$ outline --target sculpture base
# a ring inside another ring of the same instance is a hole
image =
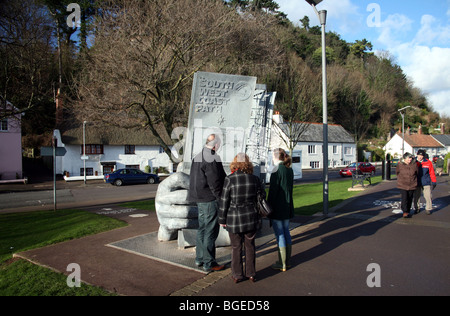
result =
[[[195,246],[196,244],[197,229],[183,229],[178,231],[178,248],[183,249]],[[231,244],[228,232],[226,229],[220,226],[219,234],[214,246],[219,247],[223,247],[230,246]]]

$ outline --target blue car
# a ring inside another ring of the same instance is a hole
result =
[[[112,173],[104,175],[104,181],[113,185],[120,186],[124,184],[143,183],[153,184],[159,182],[159,177],[155,174],[149,174],[137,169],[127,168],[119,169]]]

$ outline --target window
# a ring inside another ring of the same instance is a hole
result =
[[[338,152],[337,145],[333,145],[333,154],[337,154]]]
[[[318,161],[311,161],[310,163],[310,167],[313,169],[318,169],[320,166],[320,162]]]
[[[316,146],[314,145],[308,145],[308,154],[315,154],[316,152]]]
[[[293,157],[292,158],[292,163],[300,163],[301,162],[301,158],[299,156],[295,156]]]
[[[93,176],[94,174],[93,168],[86,168],[86,176]],[[84,176],[84,168],[80,168],[80,176]]]
[[[135,146],[133,145],[125,145],[125,154],[135,154]]]
[[[86,144],[86,153],[87,155],[92,154],[104,154],[103,147],[103,145],[90,145]],[[81,145],[81,153],[84,154],[83,149],[83,145]]]
[[[352,148],[350,147],[344,147],[344,154],[347,155],[351,155],[352,153]]]
[[[104,166],[103,167],[103,173],[104,175],[112,173],[114,171],[114,167],[116,166],[112,165],[106,165]]]
[[[0,122],[0,131],[8,131],[8,120],[6,117],[4,120],[3,118]]]
[[[138,169],[139,170],[140,169],[140,165],[126,165],[125,168]]]

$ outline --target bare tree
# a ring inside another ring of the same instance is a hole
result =
[[[318,109],[317,105],[319,101],[319,89],[320,85],[317,74],[313,72],[305,62],[295,54],[291,53],[288,57],[286,68],[283,78],[283,82],[279,82],[279,86],[282,98],[277,104],[277,108],[283,115],[284,120],[282,125],[275,123],[279,127],[275,130],[291,153],[299,141],[302,134],[305,133],[310,124],[318,119]],[[287,137],[282,137],[283,132]]]
[[[0,118],[12,116],[23,113],[47,102],[52,94],[51,90],[53,55],[51,22],[47,15],[44,7],[31,0],[19,1],[7,1],[1,4],[0,9]],[[7,101],[13,103],[14,107],[7,107]]]
[[[250,49],[262,55],[277,50],[261,40],[259,33],[263,35],[263,29],[258,33],[248,34],[238,31],[246,29],[239,26],[247,21],[252,24],[254,20],[239,14],[234,10],[224,5],[222,1],[188,0],[162,0],[144,1],[136,0],[124,1],[108,1],[101,10],[102,14],[95,26],[95,44],[87,54],[82,73],[77,83],[77,88],[79,99],[74,105],[74,112],[79,119],[129,128],[140,127],[149,131],[154,135],[166,153],[170,156],[170,150],[166,141],[175,126],[186,123],[189,111],[189,97],[193,74],[200,70],[227,70],[247,64],[245,60],[252,59],[245,54],[254,55]],[[244,48],[240,54],[233,53],[239,45]],[[245,69],[251,71],[251,67]]]
[[[364,78],[364,74],[360,72],[349,71],[341,67],[333,66],[329,68],[328,74],[329,82],[328,86],[329,96],[330,114],[336,123],[340,124],[354,135],[357,142],[365,138],[372,123],[371,121],[373,113],[373,102],[369,94],[370,90]]]

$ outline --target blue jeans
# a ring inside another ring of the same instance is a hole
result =
[[[201,203],[197,203],[198,207],[198,217],[199,227],[197,232],[196,245],[196,258],[195,260],[197,264],[203,264],[203,269],[207,270],[216,265],[217,265],[215,257],[216,253],[215,242],[218,236],[219,231],[218,216],[218,204],[216,200],[211,202]]]
[[[291,237],[289,229],[289,219],[285,220],[272,220],[273,227],[274,231],[277,241],[278,247],[285,247],[292,244]]]

